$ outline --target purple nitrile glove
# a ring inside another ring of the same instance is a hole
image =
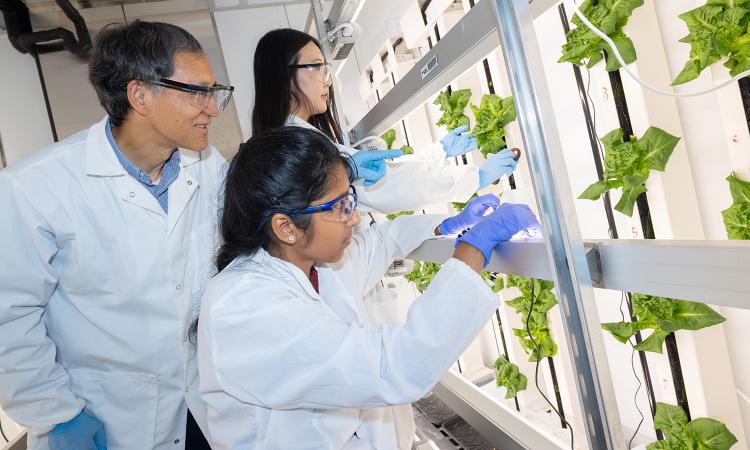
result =
[[[462,211],[456,215],[447,219],[440,223],[439,228],[441,235],[450,235],[457,234],[474,225],[482,219],[487,211],[491,208],[497,208],[500,204],[500,200],[495,194],[487,194],[470,199],[467,203]]]
[[[97,419],[85,411],[81,411],[78,415],[71,420],[57,425],[49,432],[48,439],[49,450],[106,450],[106,434],[103,424]]]
[[[499,243],[508,241],[515,235],[541,237],[541,226],[533,213],[527,205],[519,204],[503,203],[492,213],[481,220],[462,236],[456,240],[456,246],[461,242],[466,242],[481,251],[485,257],[484,268],[489,263],[493,250]]]
[[[477,148],[477,139],[464,132],[469,130],[469,125],[462,125],[452,130],[440,140],[447,157],[451,157],[463,155]]]
[[[370,150],[368,151],[359,151],[351,155],[351,157],[355,164],[357,169],[357,177],[363,179],[365,186],[369,186],[377,182],[385,175],[386,167],[385,159],[397,158],[403,155],[402,150]]]

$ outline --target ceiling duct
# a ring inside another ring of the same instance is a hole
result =
[[[14,48],[20,52],[33,55],[64,49],[74,54],[80,55],[87,54],[91,48],[91,38],[84,19],[72,5],[69,0],[56,0],[56,3],[75,27],[76,35],[62,27],[41,31],[33,31],[27,6],[20,0],[0,0],[0,11],[2,11],[9,39]]]

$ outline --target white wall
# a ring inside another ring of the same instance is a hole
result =
[[[53,140],[40,83],[34,59],[30,55],[20,53],[12,47],[5,33],[0,33],[0,86],[3,86],[2,102],[0,102],[0,135],[8,164],[45,146],[51,144]]]
[[[254,94],[253,58],[255,49],[260,38],[269,31],[279,28],[294,28],[302,30],[306,22],[310,8],[308,4],[291,4],[289,5],[250,7],[249,8],[213,11],[213,15],[230,82],[235,88],[235,104],[243,137],[246,141],[251,135],[251,118]]]

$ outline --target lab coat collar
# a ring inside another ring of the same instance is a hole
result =
[[[109,117],[106,117],[98,123],[90,127],[87,139],[86,150],[86,174],[94,176],[121,176],[128,175],[117,158],[106,136],[106,125]],[[180,148],[180,167],[186,167],[201,161],[201,152]]]
[[[257,253],[249,259],[258,263],[267,270],[271,272],[275,272],[279,277],[279,279],[289,278],[293,278],[305,292],[312,298],[321,302],[321,297],[314,289],[309,279],[309,275],[304,273],[300,268],[289,262],[275,257],[271,255],[265,250],[261,248]],[[315,265],[316,269],[320,270],[323,267]]]
[[[295,126],[313,130],[320,131],[312,125],[306,121],[297,116],[292,114],[288,118],[285,124],[287,126]]]

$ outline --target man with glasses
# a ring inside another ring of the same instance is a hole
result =
[[[188,328],[197,314],[204,285],[213,272],[217,242],[216,223],[219,193],[226,162],[208,142],[208,126],[230,100],[234,88],[218,84],[200,44],[186,31],[173,25],[137,21],[107,27],[99,34],[90,60],[89,77],[108,116],[96,125],[16,163],[0,173],[0,364],[0,405],[12,418],[29,429],[28,447],[33,450],[146,449],[209,449],[197,424],[205,425],[206,409],[198,394],[195,349],[187,338]]]

